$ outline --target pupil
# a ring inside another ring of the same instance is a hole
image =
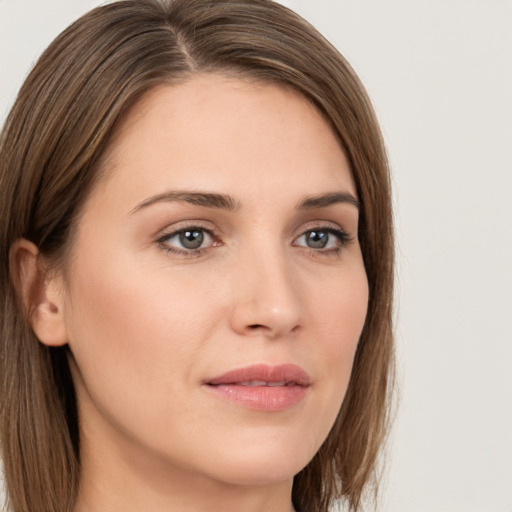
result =
[[[328,239],[328,233],[324,231],[311,231],[307,236],[307,243],[309,247],[314,248],[323,248],[327,245]]]
[[[188,249],[194,249],[199,248],[202,244],[204,239],[204,235],[201,231],[196,230],[192,231],[184,231],[179,235],[180,241],[183,246]]]

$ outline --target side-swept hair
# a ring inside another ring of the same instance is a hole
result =
[[[359,507],[364,490],[372,482],[379,450],[387,431],[393,370],[392,311],[393,279],[393,239],[389,172],[383,142],[371,104],[358,78],[343,57],[303,19],[284,7],[269,0],[129,0],[115,2],[94,9],[67,28],[42,55],[22,87],[0,137],[0,307],[1,314],[0,363],[0,437],[8,496],[13,512],[70,512],[74,506],[80,475],[80,450],[77,406],[65,348],[49,348],[37,341],[16,293],[10,276],[9,251],[14,241],[23,237],[33,242],[48,259],[58,265],[64,261],[77,215],[100,170],[98,164],[119,120],[141,95],[157,85],[182,82],[199,73],[226,73],[293,88],[315,105],[332,127],[349,160],[361,204],[359,237],[369,284],[369,307],[346,396],[331,432],[315,457],[294,479],[293,502],[299,511],[326,512],[335,499],[344,499],[352,511]]]

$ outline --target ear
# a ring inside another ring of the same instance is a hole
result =
[[[64,292],[63,281],[59,273],[55,272],[50,275],[47,271],[48,266],[45,262],[36,245],[24,239],[19,239],[10,248],[10,266],[13,283],[37,338],[44,344],[50,346],[60,346],[67,343],[67,332],[65,327],[64,308]]]

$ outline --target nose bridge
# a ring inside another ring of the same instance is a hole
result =
[[[261,243],[251,249],[242,251],[238,259],[238,267],[235,300],[233,311],[233,325],[236,331],[246,334],[262,334],[269,337],[278,337],[283,336],[297,329],[301,323],[302,307],[299,286],[290,257],[285,247],[276,240],[272,242],[267,239],[265,243]]]

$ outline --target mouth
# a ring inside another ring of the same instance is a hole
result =
[[[252,381],[236,382],[230,383],[234,385],[234,384],[244,386],[267,386],[271,387],[288,386],[296,385],[296,383],[292,382],[287,382],[283,380],[282,381],[274,382],[268,382],[264,381],[252,380]]]
[[[205,388],[221,398],[236,405],[256,410],[272,412],[281,411],[292,407],[300,403],[305,397],[311,385],[311,380],[307,372],[298,366],[290,364],[274,366],[259,364],[233,370],[208,380],[204,384]]]

